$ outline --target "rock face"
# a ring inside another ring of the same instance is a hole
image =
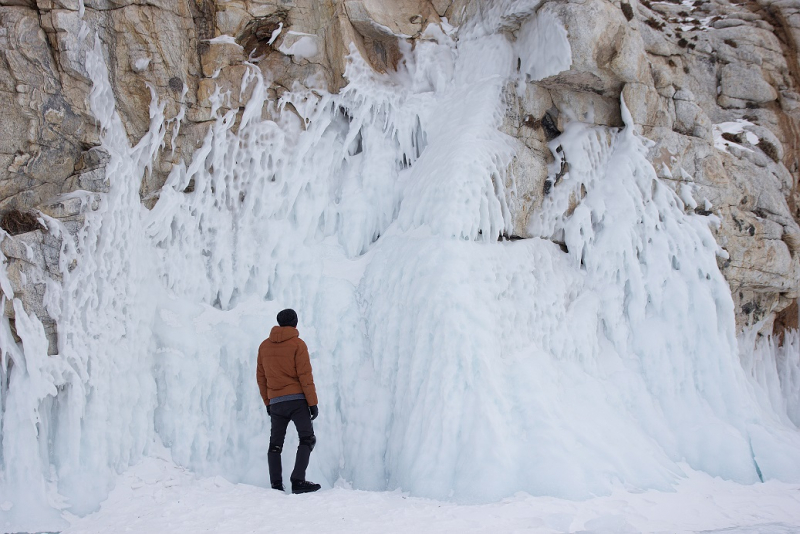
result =
[[[599,124],[620,125],[618,98],[621,93],[642,133],[655,142],[650,155],[658,174],[677,189],[691,191],[692,200],[685,209],[720,217],[717,239],[730,256],[719,265],[731,285],[740,328],[766,319],[765,331],[771,330],[771,314],[796,303],[800,275],[797,252],[798,221],[798,94],[798,8],[790,2],[733,3],[696,1],[692,6],[667,2],[613,3],[598,1],[557,3],[555,9],[568,31],[574,61],[569,71],[528,85],[525,95],[513,102],[505,128],[524,145],[514,164],[520,194],[515,231],[524,236],[527,215],[537,204],[548,174],[545,119],[552,116],[558,124],[568,112]],[[733,144],[714,142],[723,132],[713,125],[741,120],[747,122]]]
[[[142,204],[152,207],[170,170],[199,147],[212,117],[215,90],[231,91],[222,108],[241,109],[250,95],[240,91],[246,61],[254,61],[269,83],[269,95],[276,100],[289,87],[336,92],[346,84],[344,73],[349,52],[356,49],[378,73],[396,69],[404,49],[415,44],[429,24],[464,24],[484,14],[488,5],[478,0],[147,0],[1,0],[0,5],[0,104],[5,113],[0,125],[0,216],[21,217],[31,214],[38,222],[2,239],[14,290],[46,324],[54,353],[57,331],[44,306],[47,280],[58,280],[60,240],[48,218],[59,218],[72,233],[81,228],[80,203],[61,195],[84,190],[82,198],[106,191],[105,155],[86,102],[91,86],[82,58],[81,19],[89,23],[103,42],[119,112],[132,144],[147,132],[152,94],[165,106],[166,117],[184,116],[179,132],[176,121],[167,122],[166,144],[152,170],[141,180]],[[719,265],[731,285],[740,328],[764,320],[763,331],[771,331],[774,314],[793,309],[780,315],[781,328],[797,327],[796,303],[800,284],[800,191],[798,187],[800,148],[800,7],[792,0],[696,0],[692,3],[594,0],[553,0],[531,5],[530,14],[545,8],[565,26],[573,60],[567,70],[507,89],[508,109],[501,129],[516,139],[516,156],[510,168],[515,192],[510,202],[515,236],[528,237],[528,219],[564,168],[552,170],[551,142],[571,117],[607,126],[621,126],[620,97],[625,101],[643,134],[654,141],[650,156],[658,174],[681,194],[688,210],[718,216],[717,240],[729,255]],[[501,18],[499,23],[516,39],[525,20]]]

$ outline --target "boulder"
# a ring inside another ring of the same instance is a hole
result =
[[[721,97],[758,103],[770,102],[777,99],[778,94],[774,87],[764,80],[761,69],[755,65],[728,64],[722,67],[720,74],[720,90]],[[725,107],[739,107],[737,106],[725,105],[721,103]]]

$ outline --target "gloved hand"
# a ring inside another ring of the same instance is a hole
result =
[[[267,404],[266,409],[269,417],[270,416],[271,416],[270,406],[268,405]]]
[[[311,420],[313,420],[317,417],[319,413],[318,407],[319,406],[315,405],[309,407],[310,412]]]

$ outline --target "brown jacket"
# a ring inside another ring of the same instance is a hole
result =
[[[307,345],[298,337],[299,333],[296,328],[275,326],[271,331],[270,336],[260,346],[258,352],[257,371],[256,375],[261,395],[265,405],[269,405],[269,399],[291,394],[304,394],[309,407],[318,404]]]

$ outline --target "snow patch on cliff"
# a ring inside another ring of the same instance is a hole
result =
[[[552,76],[569,69],[572,62],[571,49],[567,36],[567,32],[557,15],[543,7],[535,16],[531,17],[522,24],[514,48],[519,60],[519,69],[524,79],[519,83],[524,87],[525,81],[537,81]]]

